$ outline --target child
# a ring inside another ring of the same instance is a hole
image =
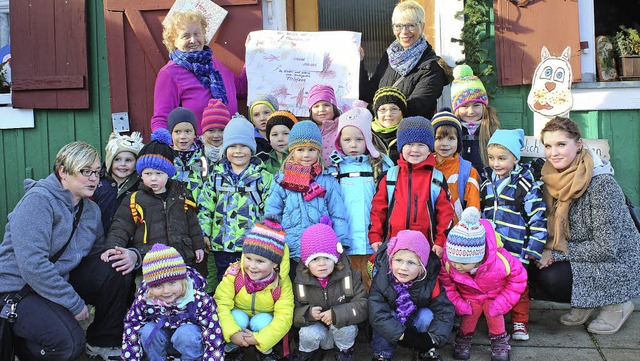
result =
[[[126,195],[138,189],[139,176],[135,170],[136,157],[143,146],[143,139],[139,132],[134,132],[129,136],[113,132],[110,137],[106,147],[105,167],[106,173],[100,180],[92,198],[97,203],[100,208],[102,216],[102,223],[105,236],[107,235],[115,214],[122,201]]]
[[[265,210],[265,214],[282,217],[282,225],[287,233],[285,240],[290,250],[293,265],[297,265],[297,260],[300,256],[300,238],[303,231],[310,226],[319,222],[321,215],[329,215],[338,238],[345,248],[350,247],[350,238],[346,211],[340,186],[334,177],[323,172],[323,162],[320,156],[322,149],[322,139],[319,128],[311,121],[301,121],[294,125],[289,136],[289,154],[282,165],[282,172],[277,174]],[[292,270],[292,279],[295,279],[295,271]]]
[[[204,109],[201,124],[203,135],[199,138],[204,145],[204,152],[210,163],[212,164],[219,162],[223,157],[221,150],[223,139],[223,132],[230,119],[230,115],[227,107],[221,100],[213,98],[209,100],[208,106]]]
[[[489,139],[495,131],[500,125],[495,109],[488,106],[488,98],[487,93],[480,79],[473,75],[472,69],[467,65],[459,65],[454,68],[454,80],[451,86],[451,92],[453,111],[456,116],[461,120],[463,128],[463,135],[462,139],[463,147],[461,154],[463,158],[471,162],[475,169],[480,173],[482,172],[484,167],[488,165],[488,158],[486,146]]]
[[[339,123],[335,141],[335,150],[331,156],[333,163],[333,172],[341,186],[348,215],[349,231],[352,241],[349,254],[354,267],[364,275],[365,289],[369,289],[371,281],[367,272],[367,261],[374,252],[370,245],[367,235],[369,229],[371,205],[376,188],[376,180],[394,164],[385,154],[381,155],[372,143],[371,128],[372,116],[366,108],[356,107],[346,112],[339,117]]]
[[[458,222],[464,208],[469,207],[480,208],[480,176],[475,168],[473,168],[470,162],[464,159],[458,154],[462,149],[462,128],[459,119],[447,109],[445,108],[434,115],[432,120],[435,136],[434,148],[436,159],[436,169],[442,172],[447,181],[450,197],[454,207],[454,224]]]
[[[322,150],[321,155],[325,165],[331,164],[330,156],[335,148],[334,140],[338,125],[338,119],[340,112],[334,90],[331,86],[322,84],[316,84],[310,88],[308,94],[307,105],[309,109],[311,120],[317,124],[321,131],[322,141]]]
[[[380,182],[372,203],[371,216],[371,225],[368,235],[372,248],[376,252],[382,243],[404,229],[411,229],[421,231],[428,240],[433,251],[440,257],[446,240],[445,231],[449,229],[453,218],[453,208],[450,202],[444,178],[441,172],[435,169],[435,157],[431,152],[434,146],[434,138],[433,127],[427,119],[418,116],[403,119],[398,128],[397,148],[401,155],[396,166],[390,169]]]
[[[311,360],[320,347],[324,349],[334,349],[335,359],[345,361],[354,360],[353,348],[358,331],[358,324],[367,319],[367,294],[363,286],[360,273],[351,269],[349,260],[342,248],[327,216],[323,216],[319,223],[308,228],[303,232],[301,242],[301,262],[298,266],[294,287],[295,301],[294,326],[299,328],[299,349],[294,352],[294,360]]]
[[[498,247],[499,241],[490,222],[480,218],[480,213],[474,206],[463,210],[461,221],[449,232],[442,262],[439,278],[446,290],[446,294],[455,307],[456,314],[463,317],[453,345],[453,358],[467,360],[470,356],[472,338],[479,318],[483,313],[487,322],[491,344],[491,361],[509,361],[509,336],[505,329],[504,315],[517,303],[526,286],[527,274],[521,263],[503,248]]]
[[[230,265],[215,293],[214,297],[218,305],[221,327],[227,345],[225,348],[226,360],[242,360],[243,348],[253,345],[258,351],[260,360],[274,360],[278,359],[272,349],[288,332],[292,324],[294,305],[294,299],[291,282],[288,276],[289,268],[288,247],[284,244],[285,233],[281,225],[273,218],[265,217],[264,221],[255,224],[246,236],[242,249],[241,260]]]
[[[228,266],[239,259],[245,232],[263,217],[264,209],[273,176],[265,170],[261,161],[255,156],[256,144],[251,123],[244,116],[234,116],[225,129],[222,150],[225,158],[213,167],[210,176],[204,185],[198,201],[199,212],[198,217],[207,246],[214,252],[208,263],[209,273],[207,278],[208,286],[207,291],[212,293]]]
[[[255,127],[254,134],[257,146],[257,153],[265,152],[266,153],[270,152],[272,148],[269,143],[268,138],[268,132],[266,131],[267,121],[270,114],[279,109],[279,104],[277,99],[275,96],[268,94],[261,94],[252,102],[250,103],[249,110],[249,117],[254,127]]]
[[[381,246],[375,257],[374,275],[369,297],[369,319],[373,329],[372,343],[373,360],[392,360],[397,344],[418,350],[418,360],[441,360],[435,349],[441,347],[447,342],[453,326],[454,316],[454,308],[436,279],[440,268],[439,258],[430,253],[427,239],[421,232],[410,230],[403,230]]]
[[[501,237],[505,249],[527,266],[530,260],[540,260],[548,236],[545,213],[546,206],[542,196],[542,182],[534,179],[533,172],[529,164],[520,164],[521,149],[524,145],[524,133],[523,129],[509,130],[499,130],[493,134],[488,144],[489,167],[485,168],[485,180],[481,186],[481,193],[483,208],[482,214],[484,218],[490,220]],[[512,338],[516,340],[529,340],[527,327],[530,301],[528,285],[512,311],[513,332]]]
[[[197,200],[203,184],[209,172],[209,165],[206,157],[204,154],[204,148],[200,140],[196,138],[197,121],[196,116],[190,109],[179,107],[170,112],[167,119],[167,126],[171,136],[174,151],[176,155],[174,159],[174,165],[176,169],[175,174],[172,179],[182,182],[185,188],[192,193],[193,200]]]
[[[387,155],[396,165],[399,158],[399,153],[396,146],[397,138],[397,128],[407,109],[407,105],[405,96],[399,89],[392,87],[382,87],[375,93],[373,107],[375,118],[371,126],[373,133],[373,143],[380,152]]]
[[[223,360],[224,343],[214,299],[203,291],[202,287],[205,281],[195,270],[187,266],[178,252],[173,248],[157,242],[144,258],[142,270],[144,280],[124,321],[122,356],[123,360],[130,361],[147,359],[151,361],[164,361],[168,355],[168,351],[174,349],[179,353],[182,360]]]
[[[288,141],[290,132],[297,120],[297,119],[291,112],[284,110],[280,111],[275,111],[268,117],[266,129],[267,137],[273,150],[267,153],[263,152],[258,154],[265,166],[265,169],[270,173],[275,175],[280,169],[284,160],[288,155]]]
[[[139,190],[129,195],[121,204],[116,214],[107,238],[107,249],[100,258],[107,263],[110,256],[122,252],[128,252],[131,258],[138,258],[135,263],[139,265],[146,254],[155,243],[166,243],[178,251],[188,266],[192,266],[202,261],[204,254],[204,244],[201,230],[197,220],[195,204],[191,198],[191,193],[186,190],[180,182],[170,179],[176,172],[173,162],[174,153],[170,146],[171,136],[166,129],[158,129],[152,135],[152,141],[141,149],[136,165],[136,169],[142,180],[143,184],[139,186]],[[129,244],[133,244],[135,251],[122,248]]]

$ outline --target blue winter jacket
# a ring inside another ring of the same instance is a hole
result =
[[[278,172],[274,178],[271,189],[271,193],[266,203],[265,215],[274,215],[282,218],[282,225],[286,232],[285,241],[289,248],[291,258],[300,258],[300,241],[303,231],[310,226],[318,223],[322,215],[328,215],[333,223],[332,227],[344,247],[351,247],[351,240],[342,190],[335,178],[328,173],[324,173],[316,177],[315,181],[327,191],[323,197],[316,197],[309,201],[305,201],[302,193],[284,189],[280,184],[284,173]]]
[[[530,261],[524,257],[528,254],[536,259],[540,258],[548,236],[547,227],[547,220],[545,215],[546,207],[542,194],[542,182],[534,180],[533,171],[528,164],[517,164],[504,185],[500,187],[499,182],[493,182],[493,171],[488,166],[484,171],[485,179],[481,186],[482,217],[492,222],[496,230],[501,236],[505,248],[523,263],[527,265]],[[522,199],[516,199],[517,187],[522,187],[519,183],[526,184],[529,190]]]

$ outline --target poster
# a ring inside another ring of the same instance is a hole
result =
[[[332,86],[335,92],[339,108],[343,112],[351,108],[353,101],[358,99],[360,57],[359,52],[361,33],[342,31],[314,32],[295,32],[262,30],[252,32],[248,35],[246,46],[246,70],[248,81],[248,104],[260,94],[271,94],[278,99],[280,109],[286,109],[301,117],[309,117],[309,109],[306,104],[308,91],[314,84],[324,84]]]
[[[222,23],[228,12],[217,4],[210,0],[176,0],[174,4],[169,11],[162,23],[164,27],[166,22],[172,15],[174,13],[178,11],[195,10],[200,11],[204,16],[207,22],[207,29],[205,37],[206,44],[209,44]]]

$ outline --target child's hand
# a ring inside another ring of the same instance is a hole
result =
[[[258,343],[255,339],[252,332],[249,330],[245,329],[244,332],[244,341],[249,345],[258,345]]]
[[[117,252],[116,251],[115,249],[109,249],[107,250],[101,254],[100,259],[104,262],[109,262],[109,257]]]
[[[320,321],[324,323],[324,324],[328,326],[332,325],[332,314],[331,310],[328,310],[321,313],[320,314]]]
[[[196,250],[195,253],[196,259],[196,263],[201,263],[204,257],[204,251],[202,250]]]
[[[208,255],[211,249],[211,247],[210,238],[206,236],[204,238],[205,248],[204,252],[205,251]]]
[[[322,308],[318,306],[317,306],[310,308],[310,314],[313,319],[317,321],[319,321],[321,320],[321,316]]]
[[[438,245],[433,245],[432,250],[439,258],[442,258],[443,252],[443,247]]]
[[[244,331],[239,331],[234,334],[230,337],[230,341],[235,344],[242,347],[248,347],[249,345],[245,340],[245,331],[243,330]]]
[[[371,246],[375,253],[376,251],[376,254],[379,248],[382,244],[382,242],[374,242],[376,243],[372,243]]]

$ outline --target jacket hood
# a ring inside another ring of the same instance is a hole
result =
[[[592,150],[587,146],[583,147],[588,149],[592,156],[594,164],[593,176],[608,174],[612,176],[614,175],[614,170],[612,166],[609,161],[602,159]]]
[[[73,202],[73,198],[70,191],[62,187],[61,183],[53,172],[47,178],[41,179],[37,181],[32,179],[28,178],[24,180],[23,185],[26,192],[32,189],[42,189],[50,194],[57,199],[58,199],[65,203],[70,209],[74,208]]]

